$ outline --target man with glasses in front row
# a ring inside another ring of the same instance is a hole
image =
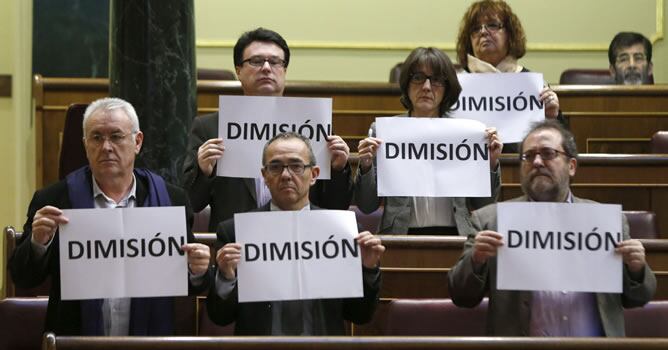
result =
[[[44,330],[58,335],[117,336],[139,335],[144,336],[166,336],[174,334],[175,312],[173,297],[113,298],[89,300],[61,300],[60,240],[59,225],[69,222],[62,209],[83,209],[110,210],[118,208],[173,206],[185,206],[183,214],[187,223],[187,241],[194,242],[194,237],[190,229],[194,218],[185,193],[181,188],[168,184],[158,175],[148,170],[134,167],[135,159],[143,144],[143,134],[140,129],[138,117],[132,105],[119,98],[104,98],[92,102],[86,109],[83,119],[83,139],[88,165],[68,174],[64,180],[36,191],[30,203],[23,234],[10,258],[8,268],[15,284],[22,288],[33,288],[39,286],[50,276],[50,289]],[[190,293],[195,294],[208,288],[209,247],[201,243],[188,243],[181,248],[187,253],[188,275],[165,277],[188,279]]]
[[[306,335],[322,336],[329,335],[345,335],[344,320],[358,324],[370,322],[376,307],[380,285],[380,259],[385,249],[379,238],[365,230],[355,238],[360,248],[364,296],[360,298],[299,300],[239,303],[236,270],[241,258],[241,245],[236,242],[234,218],[221,222],[217,229],[217,238],[222,247],[217,251],[214,282],[207,300],[207,312],[212,321],[222,326],[235,322],[235,335],[283,335],[287,336]],[[309,202],[309,188],[315,183],[320,171],[308,139],[296,133],[280,133],[266,143],[262,156],[262,168],[261,173],[272,195],[271,201],[255,211],[306,211],[320,209]]]
[[[271,195],[262,177],[248,179],[216,176],[216,165],[218,160],[224,157],[225,147],[223,140],[218,137],[219,113],[213,113],[195,118],[189,138],[188,145],[189,150],[184,161],[184,185],[194,209],[197,213],[210,204],[211,210],[209,231],[213,232],[220,222],[230,218],[236,213],[246,212],[261,207],[270,201]],[[234,64],[244,95],[261,96],[282,96],[285,88],[285,77],[290,60],[290,51],[286,42],[277,32],[263,28],[258,28],[241,35],[234,47]],[[352,195],[352,187],[350,183],[350,168],[348,164],[349,148],[341,137],[333,135],[328,137],[328,147],[331,153],[331,180],[318,180],[310,191],[311,201],[323,208],[332,209],[348,209]]]
[[[608,54],[610,69],[610,73],[617,84],[630,85],[653,84],[652,74],[653,68],[652,59],[652,44],[646,37],[641,34],[633,32],[619,32],[613,39],[609,47]]]
[[[646,263],[643,245],[639,240],[629,239],[628,221],[623,217],[623,241],[616,247],[616,253],[621,254],[623,262],[623,294],[500,290],[496,289],[497,273],[497,248],[506,244],[497,230],[497,204],[492,204],[473,213],[472,224],[477,231],[469,235],[462,255],[448,275],[450,296],[457,306],[474,307],[480,303],[485,295],[489,295],[487,322],[487,334],[496,336],[625,336],[623,308],[639,307],[651,300],[656,289],[656,279],[652,271]],[[575,175],[577,164],[577,151],[573,135],[556,121],[544,121],[534,125],[521,144],[521,160],[520,171],[521,185],[524,195],[510,201],[583,203],[592,201],[575,197],[570,190],[570,178]]]

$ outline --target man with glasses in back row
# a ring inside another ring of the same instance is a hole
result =
[[[497,231],[497,205],[493,204],[474,212],[472,218],[473,226],[478,232],[469,234],[463,254],[449,274],[449,291],[454,303],[459,306],[472,307],[477,306],[488,292],[489,298],[487,321],[487,334],[498,336],[625,336],[623,308],[639,307],[651,300],[656,289],[656,279],[652,271],[646,263],[643,245],[639,240],[629,239],[628,221],[623,217],[623,240],[616,249],[616,253],[621,254],[623,262],[623,293],[581,293],[537,291],[538,292],[497,290],[497,249],[505,244],[503,237]],[[593,203],[588,200],[575,197],[570,190],[570,178],[575,175],[577,164],[577,151],[573,135],[561,125],[553,121],[544,121],[534,125],[521,144],[521,160],[520,171],[521,185],[524,195],[511,201],[539,202]]]
[[[646,37],[641,34],[633,32],[619,32],[613,39],[609,47],[608,54],[610,68],[610,72],[616,84],[630,85],[653,84],[652,76],[653,66],[651,59],[652,57],[652,44]]]
[[[188,146],[189,150],[184,163],[184,185],[195,211],[200,211],[210,204],[211,210],[209,231],[213,232],[220,222],[230,218],[236,213],[246,212],[269,203],[271,195],[262,177],[251,179],[216,176],[216,165],[218,160],[224,157],[225,147],[223,140],[218,135],[219,113],[214,113],[195,118],[189,138]],[[285,88],[285,77],[290,58],[290,51],[284,39],[276,32],[261,27],[241,35],[234,47],[234,64],[244,95],[263,96],[282,96]],[[328,147],[331,153],[331,180],[318,180],[310,192],[311,201],[321,207],[329,209],[348,209],[352,195],[352,189],[350,183],[350,168],[348,164],[349,148],[341,137],[333,135],[328,137]]]

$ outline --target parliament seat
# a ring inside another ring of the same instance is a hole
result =
[[[451,299],[398,299],[391,301],[388,308],[385,335],[394,336],[485,336],[485,331],[487,304],[486,298],[476,308],[461,308],[454,305]]]
[[[220,326],[211,321],[207,313],[206,306],[206,302],[205,298],[197,298],[198,327],[197,336],[229,336],[233,335],[234,331],[234,323],[226,326]]]
[[[659,239],[659,231],[655,213],[650,211],[623,211],[623,213],[627,218],[629,225],[631,238],[638,239]]]
[[[36,287],[27,289],[20,288],[15,286],[11,278],[11,275],[8,270],[8,262],[16,245],[22,234],[20,231],[16,231],[14,227],[10,226],[4,227],[5,245],[5,257],[3,263],[3,268],[5,272],[5,288],[6,296],[11,297],[25,297],[48,296],[50,287],[50,278],[48,278],[40,285]]]
[[[33,350],[40,349],[42,338],[42,332],[44,328],[48,298],[44,297],[38,298],[7,298],[0,301],[0,350],[19,350],[28,349]]]
[[[561,74],[559,84],[585,85],[605,85],[614,84],[614,81],[608,69],[566,69]]]
[[[199,212],[194,214],[194,220],[192,228],[192,232],[208,232],[208,228],[210,219],[210,213],[211,209],[210,206],[207,206]]]
[[[236,76],[232,71],[225,69],[197,68],[197,80],[236,80]]]
[[[356,205],[351,205],[349,209],[355,212],[358,228],[360,231],[368,231],[374,234],[378,232],[380,225],[381,220],[383,213],[383,208],[382,206],[373,212],[369,214],[363,213]]]
[[[64,179],[66,175],[88,163],[83,143],[83,128],[82,130],[83,117],[88,104],[80,104],[76,103],[69,105],[66,113],[59,158],[59,165],[58,174],[60,180]]]
[[[664,154],[668,153],[668,131],[659,131],[652,135],[651,139],[650,144],[651,153],[660,154]]]
[[[626,337],[668,337],[668,301],[662,300],[660,301],[652,301],[641,308],[624,309]]]

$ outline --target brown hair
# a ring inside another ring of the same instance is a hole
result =
[[[444,77],[446,81],[445,92],[442,100],[439,105],[439,116],[441,116],[450,110],[450,107],[457,101],[462,89],[457,77],[456,71],[452,62],[444,52],[434,47],[418,47],[411,52],[402,65],[399,83],[401,94],[400,101],[405,108],[412,113],[413,107],[409,97],[409,86],[411,77],[420,66],[430,67],[434,76]]]
[[[519,19],[514,13],[509,5],[504,0],[483,0],[474,3],[469,7],[461,21],[456,48],[458,61],[465,69],[468,65],[467,54],[473,55],[473,51],[471,39],[471,34],[472,28],[476,26],[482,18],[496,16],[502,21],[504,30],[508,33],[508,54],[518,59],[524,56],[526,52],[526,35]]]

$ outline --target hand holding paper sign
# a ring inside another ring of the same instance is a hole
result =
[[[68,218],[64,216],[62,211],[60,209],[53,206],[44,206],[36,212],[32,224],[32,235],[34,240],[41,245],[46,245],[51,240],[57,229],[59,224],[65,224],[69,222]]]
[[[344,169],[348,161],[349,153],[349,147],[341,137],[336,135],[332,135],[327,137],[327,146],[331,154],[331,169],[339,171]]]
[[[540,100],[544,103],[545,116],[546,118],[553,119],[557,118],[559,111],[559,102],[557,94],[548,86],[547,86],[542,89],[540,96]]]
[[[502,238],[502,235],[494,231],[480,231],[475,237],[472,258],[473,263],[475,267],[479,267],[487,262],[488,259],[497,255],[497,249],[504,245]]]
[[[621,253],[623,261],[628,267],[629,271],[633,274],[637,274],[641,273],[644,269],[646,263],[645,256],[645,252],[644,248],[642,244],[639,240],[633,239],[629,239],[621,242],[615,250],[617,253]]]
[[[492,127],[489,127],[485,129],[488,146],[490,153],[490,163],[491,169],[495,169],[497,165],[499,156],[501,153],[503,148],[503,144],[500,139],[496,128]]]
[[[360,246],[361,252],[362,263],[364,267],[371,269],[375,268],[379,265],[381,257],[386,248],[382,244],[381,239],[375,236],[368,231],[360,232],[356,238],[357,242]]]
[[[203,174],[207,176],[207,177],[211,175],[218,159],[222,157],[224,153],[225,147],[221,138],[214,138],[208,140],[198,148],[197,157],[198,165]]]
[[[376,153],[383,141],[381,139],[374,137],[368,137],[358,142],[358,152],[361,170],[364,174],[370,169],[373,163],[373,159],[376,157]]]
[[[224,276],[226,279],[231,280],[235,278],[236,274],[236,270],[238,265],[241,258],[241,245],[237,243],[227,243],[222,248],[217,251],[216,258],[218,269]]]
[[[204,274],[208,270],[210,258],[209,246],[199,243],[190,243],[182,246],[181,249],[186,252],[188,261],[188,265],[190,272],[194,275],[198,276]]]

